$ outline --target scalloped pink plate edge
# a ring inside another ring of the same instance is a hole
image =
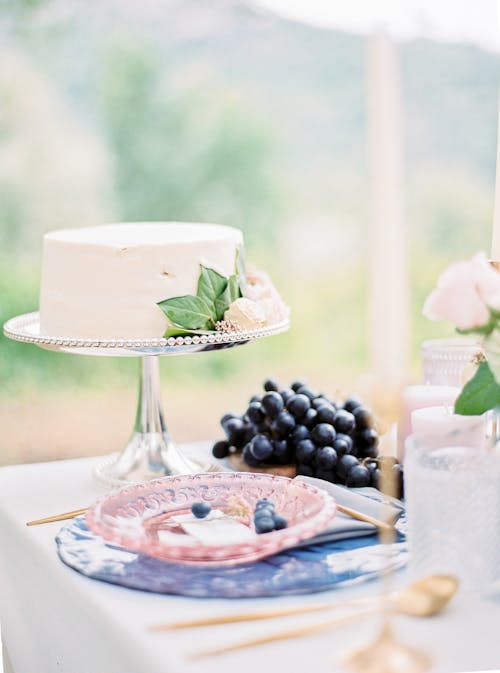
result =
[[[172,562],[201,566],[236,565],[252,562],[277,553],[313,537],[326,528],[337,512],[335,500],[326,493],[309,484],[274,475],[240,472],[221,472],[165,477],[124,487],[101,498],[87,510],[86,521],[89,529],[100,536],[107,542],[156,558]],[[287,514],[293,503],[286,501],[300,498],[315,510],[311,517],[303,518],[298,514],[286,529],[258,535],[254,539],[244,543],[222,545],[194,544],[192,537],[179,535],[179,541],[174,545],[152,539],[146,532],[143,523],[168,511],[185,510],[198,499],[214,500],[217,488],[227,491],[233,483],[235,487],[233,497],[240,497],[243,489],[250,501],[255,502],[259,497],[284,498],[277,511]],[[134,515],[134,503],[150,506],[151,516]],[[199,488],[207,497],[190,498],[185,491]],[[122,514],[119,520],[112,510],[114,504]],[[162,509],[162,497],[171,499],[165,501]]]

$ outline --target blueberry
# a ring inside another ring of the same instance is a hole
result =
[[[310,408],[301,420],[301,421],[306,427],[311,428],[317,423],[317,412],[314,408]]]
[[[361,429],[370,428],[373,426],[373,417],[370,411],[366,407],[360,406],[353,411],[353,415],[355,419],[357,429]]]
[[[243,449],[242,456],[244,461],[248,466],[256,468],[260,466],[260,461],[254,457],[251,451],[251,445],[249,442]]]
[[[306,395],[302,394],[293,394],[295,395],[288,400],[286,405],[289,412],[297,419],[302,418],[311,406],[311,401]]]
[[[347,434],[352,431],[355,426],[355,420],[353,414],[344,410],[338,410],[335,417],[334,424],[335,429],[340,433]]]
[[[354,396],[350,396],[350,397],[346,399],[343,406],[345,410],[352,413],[355,409],[362,406],[363,405],[362,401],[358,398]]]
[[[274,525],[274,529],[276,530],[280,530],[288,527],[288,522],[286,518],[279,514],[274,514],[273,519]]]
[[[259,534],[267,533],[274,530],[274,519],[270,516],[265,517],[261,517],[254,521],[255,530]]]
[[[335,438],[336,434],[335,430],[333,426],[327,423],[319,423],[312,429],[311,434],[311,439],[319,446],[329,445],[331,446]]]
[[[196,502],[192,504],[191,510],[192,514],[197,518],[201,519],[206,517],[210,513],[211,509],[210,504],[203,502]]]
[[[277,416],[274,422],[276,428],[282,437],[286,437],[292,432],[296,425],[295,419],[289,412],[285,411],[281,411]]]
[[[330,446],[323,446],[318,449],[315,455],[315,465],[317,469],[324,470],[333,470],[337,463],[338,458],[336,452],[334,448]]]
[[[253,439],[250,444],[250,451],[255,459],[261,461],[265,461],[272,456],[273,448],[270,438],[265,435],[261,434],[257,434]]]
[[[271,418],[275,418],[284,407],[284,403],[282,398],[280,394],[276,391],[272,391],[265,394],[261,403],[264,410],[267,415]]]
[[[227,439],[229,440],[230,444],[240,448],[244,445],[245,441],[246,428],[244,423],[242,419],[234,417],[230,419],[226,422],[224,426],[224,430],[226,434]]]
[[[298,464],[297,467],[297,475],[299,475],[313,477],[315,473],[311,465],[303,464]]]
[[[279,392],[286,406],[287,401],[292,398],[295,394],[293,390],[289,388],[285,388],[287,389],[280,390]]]
[[[353,442],[352,438],[348,435],[340,433],[337,433],[336,437],[332,445],[340,458],[342,455],[351,453],[353,446]]]
[[[297,380],[296,380],[290,386],[293,391],[296,392],[301,388],[303,387],[307,387],[307,383],[305,381]]]
[[[296,449],[296,456],[298,463],[304,464],[308,464],[312,463],[314,455],[316,451],[316,445],[309,439],[305,439],[297,443]]]
[[[289,447],[286,439],[274,439],[272,442],[273,446],[273,450],[272,459],[279,464],[289,464],[292,460],[292,452]]]
[[[257,509],[263,507],[270,507],[274,509],[275,505],[275,503],[271,500],[267,498],[260,498],[256,503],[255,509]]]
[[[306,386],[302,386],[302,387],[295,391],[299,394],[302,394],[306,396],[312,401],[316,396],[311,389]]]
[[[310,434],[308,428],[304,425],[300,425],[302,424],[296,426],[291,435],[291,441],[293,446],[297,445],[300,440],[309,438]]]
[[[273,391],[279,391],[280,385],[279,387],[279,382],[274,378],[270,378],[265,380],[263,386],[264,390],[268,392]]]
[[[254,402],[249,405],[246,414],[249,420],[256,425],[264,421],[265,415],[262,406],[259,402]]]
[[[371,478],[369,470],[365,466],[360,464],[352,467],[348,472],[346,476],[346,485],[350,487],[362,487],[369,486]]]
[[[227,457],[229,453],[230,446],[228,442],[224,440],[220,440],[214,444],[212,449],[212,453],[215,458],[221,459]]]
[[[358,459],[354,456],[350,454],[345,454],[347,455],[342,456],[338,462],[336,470],[337,474],[341,479],[345,479],[349,471],[354,467],[359,465]]]
[[[274,512],[274,507],[267,507],[263,506],[261,507],[256,509],[254,515],[254,522],[261,518],[273,518],[275,511]]]
[[[324,402],[322,405],[316,408],[317,412],[317,421],[320,423],[328,423],[333,425],[336,413],[336,409],[332,406]]]

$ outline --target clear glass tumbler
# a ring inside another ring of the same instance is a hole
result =
[[[405,494],[407,506],[407,525],[411,574],[419,577],[430,574],[439,573],[455,575],[466,590],[487,594],[499,588],[500,582],[500,452],[491,450],[465,447],[457,443],[439,446],[410,437],[407,441],[407,449],[405,467]]]
[[[423,379],[424,384],[455,386],[461,387],[463,383],[462,376],[464,369],[474,361],[475,357],[481,354],[481,346],[474,338],[456,338],[433,339],[424,341],[421,347],[421,352]]]

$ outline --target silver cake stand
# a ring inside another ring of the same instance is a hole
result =
[[[4,324],[4,336],[17,341],[33,344],[54,351],[82,355],[124,357],[141,357],[141,369],[137,410],[133,433],[127,445],[121,452],[108,456],[95,467],[94,474],[99,482],[108,486],[122,486],[125,482],[146,480],[160,476],[191,473],[206,469],[200,463],[184,454],[172,441],[168,432],[162,408],[160,384],[159,356],[185,355],[196,353],[205,353],[240,346],[253,341],[287,331],[289,327],[289,320],[255,330],[225,333],[217,332],[191,336],[150,339],[89,339],[70,337],[42,335],[40,329],[39,312],[17,316]]]

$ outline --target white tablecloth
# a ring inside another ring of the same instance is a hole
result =
[[[302,673],[310,669],[317,673],[333,673],[343,670],[339,662],[341,655],[373,638],[378,630],[378,618],[366,619],[358,624],[294,640],[262,646],[213,658],[195,661],[188,658],[190,653],[243,638],[322,619],[319,615],[299,616],[252,623],[164,633],[150,633],[146,627],[155,623],[252,609],[319,602],[331,603],[352,597],[375,594],[379,588],[376,582],[310,596],[234,601],[219,599],[202,600],[137,592],[88,579],[62,564],[57,556],[54,538],[62,523],[26,528],[25,521],[43,516],[86,506],[104,491],[93,482],[90,472],[94,458],[0,468],[0,613],[7,673],[231,673],[269,673],[278,667],[288,673]],[[474,601],[458,596],[444,615],[425,620],[397,617],[396,629],[402,639],[413,646],[424,648],[433,656],[435,673],[488,670],[500,670],[500,600]],[[398,574],[397,584],[406,582],[404,574]]]

